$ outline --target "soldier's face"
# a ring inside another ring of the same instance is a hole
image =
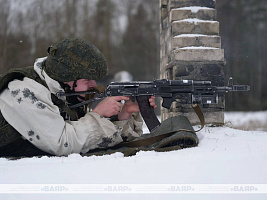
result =
[[[83,79],[79,79],[78,81],[77,79],[75,90],[76,92],[85,91],[89,90],[89,89],[97,87],[96,81],[94,80]],[[68,84],[71,88],[72,89],[74,81],[70,81],[72,82],[66,82],[66,84]]]
[[[86,91],[93,88],[97,87],[96,81],[94,80],[82,79],[78,79],[80,80],[77,80],[75,89],[73,89],[77,92]],[[74,81],[69,81],[71,82],[65,82],[65,84],[68,84],[71,88],[72,90]],[[84,101],[82,99],[78,98],[80,101]],[[86,96],[84,95],[79,95],[84,97]]]

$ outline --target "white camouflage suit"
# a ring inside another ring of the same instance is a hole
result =
[[[26,77],[22,80],[15,80],[9,83],[7,88],[0,95],[0,108],[3,115],[7,122],[15,128],[21,135],[35,146],[44,151],[53,155],[68,155],[72,153],[85,153],[90,150],[97,148],[101,148],[113,146],[123,141],[122,137],[129,141],[139,137],[142,133],[142,126],[143,122],[139,113],[135,114],[127,120],[111,122],[108,118],[105,118],[93,112],[88,113],[77,121],[64,120],[60,113],[59,108],[51,101],[51,93],[55,94],[63,90],[59,83],[48,76],[42,68],[41,64],[46,58],[38,58],[34,64],[34,69],[43,81],[47,84],[48,88],[31,79]],[[64,96],[61,100],[65,100]]]

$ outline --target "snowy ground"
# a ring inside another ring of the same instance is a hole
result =
[[[226,113],[226,127],[206,127],[197,134],[201,142],[198,147],[169,152],[158,153],[154,152],[140,152],[134,157],[125,157],[120,153],[107,156],[100,156],[82,157],[76,154],[65,157],[55,157],[29,158],[12,161],[0,158],[0,200],[13,199],[36,199],[40,200],[47,199],[123,199],[179,199],[228,200],[267,199],[267,153],[267,132],[266,128],[267,120],[267,112],[256,112],[252,113]],[[25,194],[11,193],[4,193],[7,184],[11,184],[12,188],[21,186],[12,184],[24,184],[24,190],[19,187],[20,191],[27,192],[27,188],[42,187],[36,195],[31,192]],[[215,193],[210,192],[204,193],[197,192],[200,186],[216,187],[221,186],[224,190],[228,185],[232,189],[225,192],[215,188]],[[143,192],[135,192],[135,186],[143,187]],[[251,189],[244,192],[244,183]],[[66,190],[51,192],[61,187]],[[87,187],[94,191],[102,191],[93,194]],[[261,190],[259,184],[263,184],[265,189]],[[183,189],[182,184],[186,186],[189,190]],[[91,189],[99,185],[100,189]],[[79,188],[81,192],[77,194]],[[259,190],[264,192],[259,194]],[[236,129],[237,127],[244,130]]]
[[[225,117],[225,121],[227,126],[237,128],[243,130],[254,130],[263,131],[267,132],[267,111],[262,111],[260,112],[226,112]]]

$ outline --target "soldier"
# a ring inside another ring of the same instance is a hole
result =
[[[130,141],[139,137],[142,133],[142,126],[143,122],[139,112],[139,108],[137,103],[133,103],[129,97],[122,96],[112,97],[107,97],[96,106],[91,112],[85,113],[81,107],[73,110],[68,107],[84,100],[84,96],[56,97],[57,92],[76,92],[89,90],[97,87],[96,81],[107,75],[107,67],[105,59],[101,52],[89,42],[85,40],[73,38],[62,41],[48,49],[48,56],[36,60],[33,67],[10,70],[1,80],[0,87],[0,120],[2,132],[0,130],[0,156],[24,156],[45,154],[56,155],[68,155],[72,153],[85,153],[93,149],[111,147],[123,141]],[[151,107],[156,107],[153,96],[149,99]],[[124,104],[120,103],[124,100]]]

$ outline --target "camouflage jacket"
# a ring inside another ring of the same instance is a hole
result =
[[[123,121],[118,121],[112,122],[107,118],[105,118],[95,113],[90,112],[76,121],[65,120],[61,117],[59,107],[54,104],[51,98],[51,95],[63,90],[59,83],[48,76],[42,68],[42,62],[47,58],[38,58],[34,64],[34,69],[41,79],[46,83],[47,87],[27,77],[20,80],[16,79],[10,82],[4,90],[0,94],[0,106],[1,112],[7,122],[22,135],[22,137],[30,142],[35,146],[43,151],[53,155],[68,155],[72,153],[85,153],[90,150],[100,148],[105,148],[113,146],[125,140],[130,141],[138,137],[142,134],[142,126],[143,122],[139,113],[134,114],[130,119]],[[62,97],[61,101],[67,101]]]

